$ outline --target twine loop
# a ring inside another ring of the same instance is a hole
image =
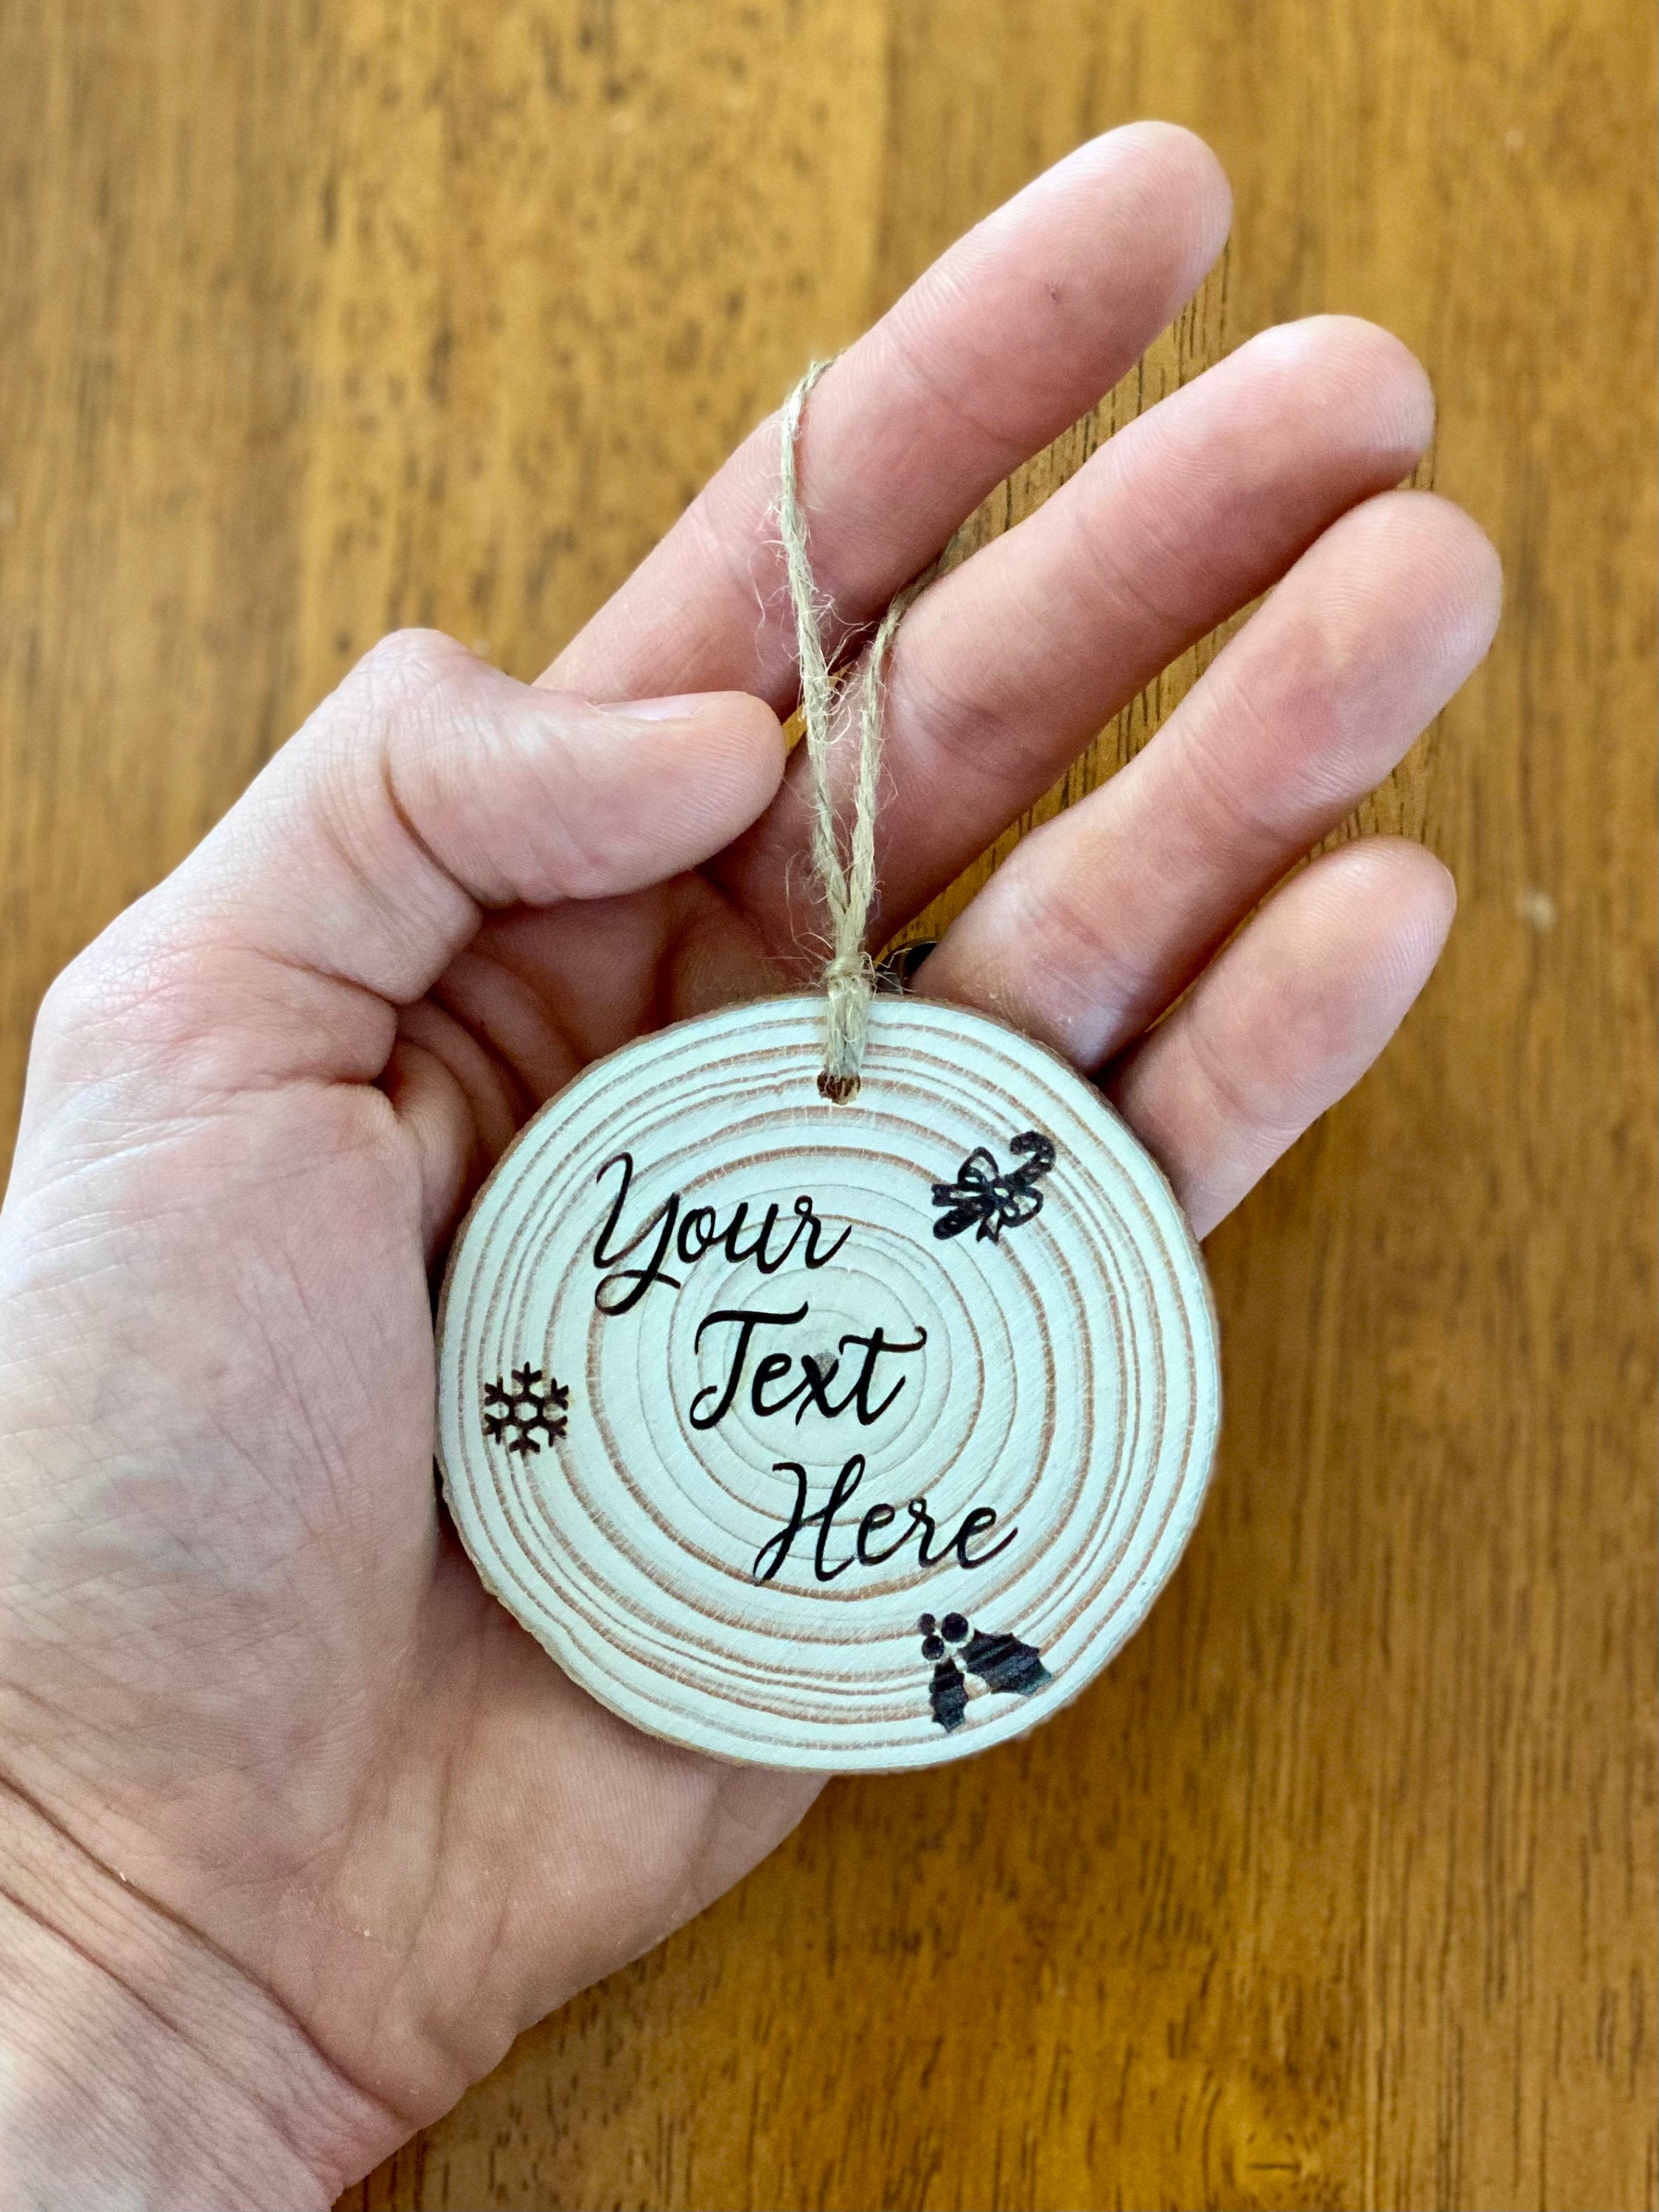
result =
[[[842,690],[826,662],[822,620],[830,611],[812,576],[799,485],[799,448],[806,399],[830,362],[814,362],[791,393],[782,412],[780,520],[796,633],[803,717],[812,792],[811,861],[828,920],[830,946],[820,979],[825,994],[824,1065],[817,1081],[820,1092],[836,1104],[857,1097],[877,974],[866,942],[876,890],[874,836],[882,744],[884,667],[900,620],[933,572],[924,574],[891,600],[866,653],[857,720],[857,753],[850,831],[844,858],[830,775],[834,724]]]

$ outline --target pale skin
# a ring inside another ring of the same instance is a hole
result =
[[[476,1181],[529,1114],[592,1057],[660,1023],[801,979],[805,805],[778,724],[793,705],[793,654],[775,530],[776,422],[762,427],[537,686],[520,685],[434,634],[398,635],[371,652],[190,859],[80,956],[42,1007],[0,1241],[0,2199],[9,2205],[323,2205],[495,2063],[519,2031],[690,1917],[762,1858],[808,1810],[811,1779],[716,1764],[640,1736],[578,1692],[478,1585],[434,1501],[429,1276]],[[1379,1053],[1431,972],[1454,910],[1447,872],[1414,844],[1374,838],[1296,864],[1387,772],[1483,656],[1498,612],[1497,561],[1477,526],[1442,500],[1397,491],[1431,434],[1424,373],[1384,331],[1331,317],[1254,339],[1108,444],[1046,507],[932,587],[904,622],[890,667],[878,939],[920,910],[1167,660],[1232,611],[1277,587],[1132,766],[1021,846],[925,963],[918,986],[1024,1026],[1103,1081],[1206,1233]],[[811,401],[800,463],[816,572],[853,641],[994,483],[1108,390],[1189,295],[1224,242],[1229,191],[1207,149],[1171,126],[1135,125],[1085,146],[966,238],[827,375]]]

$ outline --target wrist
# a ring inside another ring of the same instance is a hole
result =
[[[274,1997],[193,1932],[110,1873],[43,1814],[0,1786],[0,2205],[54,2212],[57,2207],[218,2207],[327,2208],[339,2190],[402,2141],[408,2125],[343,2077]]]

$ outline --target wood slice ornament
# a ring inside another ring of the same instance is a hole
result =
[[[1046,1048],[972,1012],[913,997],[876,997],[868,953],[884,659],[915,586],[890,606],[864,659],[846,855],[833,798],[832,725],[840,702],[823,654],[797,478],[797,447],[812,370],[783,413],[781,522],[795,619],[814,815],[812,859],[831,940],[822,995],[755,1001],[645,1037],[591,1066],[530,1122],[481,1192],[455,1244],[438,1318],[438,1455],[453,1522],[486,1586],[592,1696],[647,1732],[732,1760],[833,1771],[934,1765],[1022,1734],[1085,1686],[1135,1628],[1174,1565],[1200,1507],[1219,1423],[1218,1356],[1213,1312],[1196,1243],[1159,1170],[1095,1089]]]
[[[1217,1335],[1201,1264],[1186,1222],[1156,1165],[1097,1093],[1045,1048],[969,1012],[927,1001],[879,998],[872,1011],[857,1099],[840,1105],[822,1097],[823,1001],[805,996],[753,1003],[655,1034],[592,1066],[531,1122],[480,1194],[455,1249],[440,1316],[440,1455],[453,1518],[486,1585],[592,1695],[647,1732],[732,1759],[836,1771],[929,1765],[1019,1735],[1083,1687],[1133,1632],[1174,1565],[1200,1509],[1219,1419]]]

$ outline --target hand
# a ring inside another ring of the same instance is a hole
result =
[[[810,1779],[718,1765],[637,1735],[576,1691],[480,1588],[434,1507],[429,1274],[476,1181],[530,1113],[596,1054],[800,971],[805,802],[775,720],[793,704],[793,654],[775,532],[777,425],[763,425],[537,687],[522,687],[435,635],[389,638],[346,680],[190,860],[77,959],[42,1009],[0,1255],[0,2017],[11,2042],[11,2190],[32,2202],[323,2203],[494,2063],[519,2030],[696,1912],[767,1852],[806,1809]],[[1097,1071],[1206,1232],[1380,1050],[1431,969],[1454,904],[1438,862],[1395,840],[1347,844],[1295,874],[1237,936],[1239,921],[1393,764],[1484,653],[1498,603],[1495,556],[1471,522],[1435,498],[1392,492],[1431,434],[1426,380],[1397,342],[1362,323],[1322,319],[1259,337],[1118,435],[1037,514],[936,584],[907,617],[890,667],[878,937],[891,934],[1051,782],[1111,714],[1190,641],[1277,586],[1143,753],[1109,783],[1024,842],[924,965],[920,988],[983,1006]],[[1224,237],[1229,195],[1212,157],[1179,130],[1139,125],[1084,147],[963,241],[823,380],[811,400],[801,464],[816,570],[852,641],[988,489],[1109,389],[1192,292]]]

